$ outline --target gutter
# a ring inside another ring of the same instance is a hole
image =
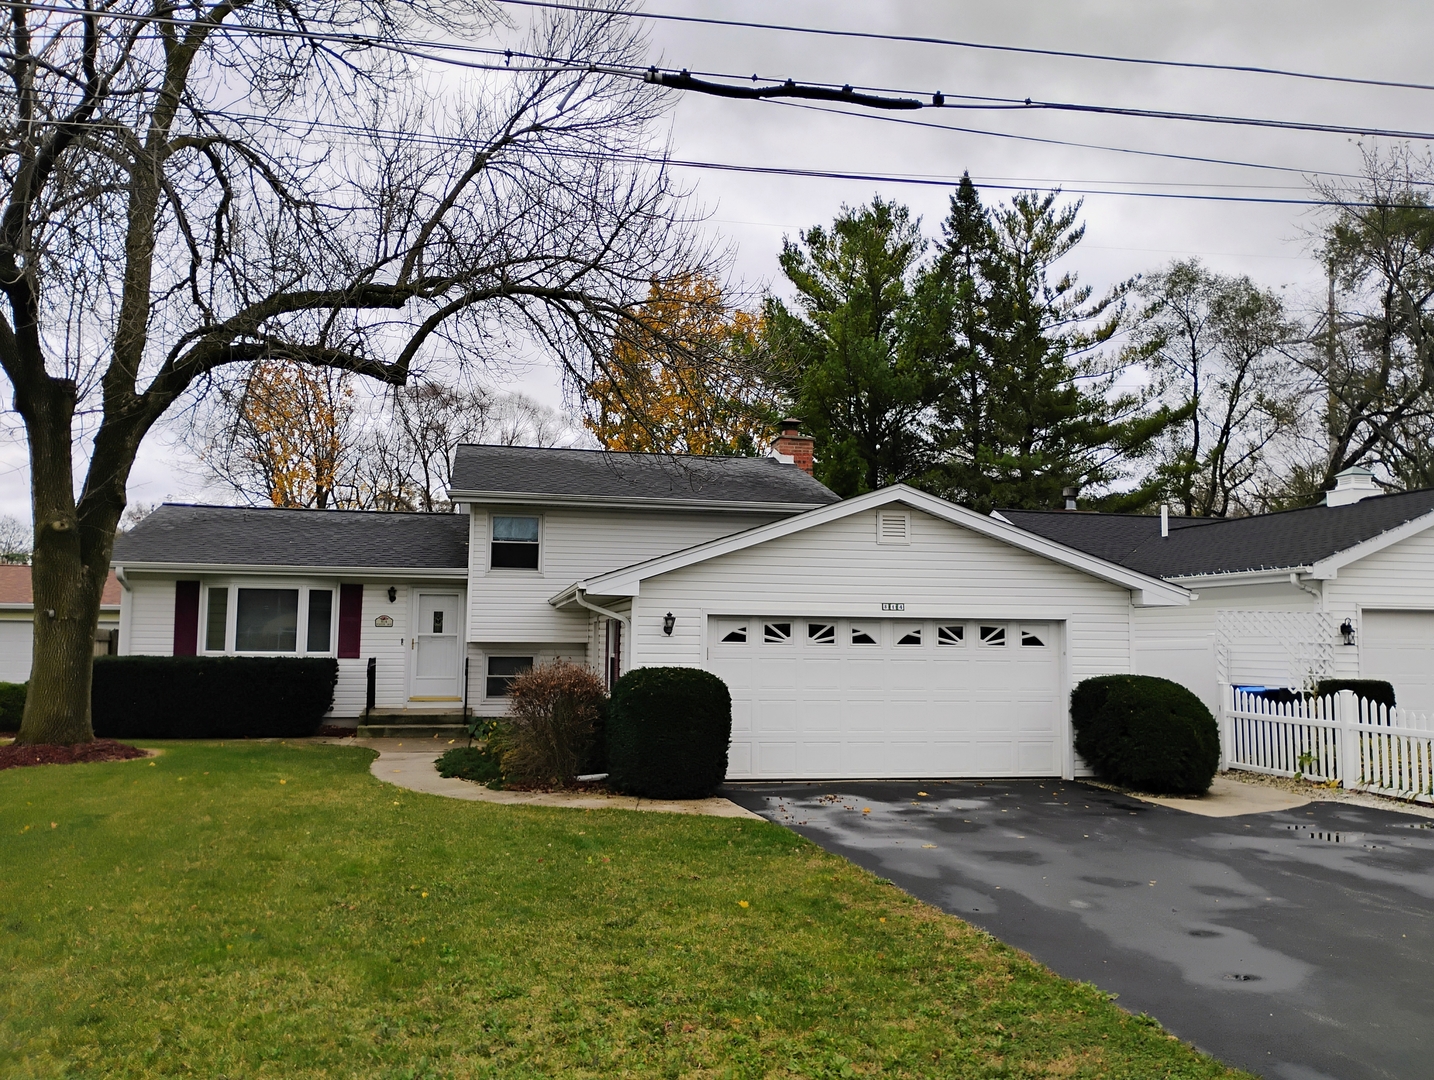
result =
[[[1323,609],[1323,598],[1322,589],[1301,582],[1299,574],[1292,571],[1289,575],[1290,584],[1315,598],[1321,609]]]
[[[132,588],[126,577],[125,568],[119,565],[114,565],[113,570],[117,580],[124,590],[128,592],[132,592]]]

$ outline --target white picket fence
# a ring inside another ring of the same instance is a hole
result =
[[[1343,787],[1423,802],[1434,802],[1434,716],[1362,701],[1351,690],[1322,698],[1277,703],[1232,686],[1226,696],[1221,728],[1222,754],[1224,767],[1285,776],[1302,776],[1310,780],[1339,782]]]

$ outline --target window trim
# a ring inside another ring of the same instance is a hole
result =
[[[544,513],[514,510],[509,512],[501,513],[489,511],[486,516],[485,574],[512,575],[532,575],[543,576],[545,568],[546,540],[545,533],[545,517]],[[531,568],[523,567],[494,567],[493,562],[493,545],[498,542],[494,537],[496,517],[536,519],[538,536],[536,544],[538,549],[537,565]]]
[[[534,655],[508,654],[485,654],[484,659],[484,699],[490,701],[505,701],[510,697],[507,692],[496,694],[492,692],[493,680],[498,679],[508,680],[504,686],[511,686],[511,681],[517,678],[523,672],[517,672],[510,675],[492,675],[492,664],[494,660],[525,660],[529,663],[525,670],[531,670],[538,663],[538,657]]]
[[[328,657],[337,657],[340,582],[336,580],[239,575],[201,578],[199,624],[201,631],[196,655],[207,656]],[[236,650],[237,634],[238,593],[242,589],[297,591],[298,605],[294,650],[267,651]],[[329,648],[325,651],[308,651],[309,595],[310,591],[327,591],[332,593],[329,621]],[[209,649],[208,632],[210,589],[223,589],[227,592],[223,649]]]

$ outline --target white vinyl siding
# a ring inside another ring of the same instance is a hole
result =
[[[495,507],[478,504],[471,507],[469,616],[467,637],[470,642],[586,643],[590,635],[588,614],[581,609],[555,610],[547,602],[550,597],[577,581],[773,521],[782,515],[724,512]],[[540,571],[489,569],[491,516],[537,516],[540,509],[542,518]]]

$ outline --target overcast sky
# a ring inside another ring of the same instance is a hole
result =
[[[1308,187],[1300,174],[1200,164],[907,126],[881,116],[1132,149],[1232,159],[1323,173],[1357,173],[1361,160],[1357,139],[1347,136],[1067,113],[955,110],[838,116],[776,104],[691,96],[675,99],[668,134],[674,157],[715,162],[953,178],[968,169],[978,184],[1293,198],[1307,198]],[[951,38],[999,44],[1178,60],[1255,65],[1369,78],[1433,82],[1434,5],[1383,0],[1260,0],[1256,3],[1141,0],[1072,3],[754,0],[648,0],[647,11]],[[893,42],[862,41],[759,30],[652,22],[652,61],[674,67],[955,94],[975,94],[1423,131],[1434,128],[1434,92],[1364,87],[1249,74],[1179,70]],[[1098,289],[1176,258],[1196,256],[1223,272],[1244,273],[1303,302],[1321,287],[1309,237],[1318,216],[1306,206],[1083,195],[1087,235],[1069,265]],[[683,170],[679,174],[710,213],[711,230],[734,249],[734,273],[749,286],[781,288],[775,261],[783,239],[878,194],[910,204],[932,233],[946,212],[947,188]],[[198,478],[177,468],[162,440],[154,439],[141,453],[130,487],[131,502],[203,497]],[[28,517],[28,481],[22,447],[0,454],[0,512]],[[555,373],[535,368],[514,374],[511,384],[553,405],[561,402]],[[507,11],[521,24],[531,12],[511,6]],[[991,189],[989,202],[1010,195]]]

